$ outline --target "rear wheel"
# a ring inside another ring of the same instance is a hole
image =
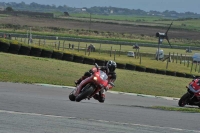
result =
[[[94,91],[93,85],[92,87],[89,83],[88,85],[87,85],[83,88],[81,93],[75,98],[76,102],[79,102],[84,99],[91,95]]]
[[[189,93],[185,93],[180,99],[178,103],[179,106],[182,107],[183,107],[187,104],[188,104],[190,98],[190,94]]]

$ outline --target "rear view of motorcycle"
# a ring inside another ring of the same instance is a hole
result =
[[[184,107],[186,105],[190,105],[199,106],[200,108],[200,78],[198,77],[194,77],[194,79],[190,82],[188,86],[186,86],[187,90],[187,91],[180,99],[178,103],[178,104],[180,107]]]

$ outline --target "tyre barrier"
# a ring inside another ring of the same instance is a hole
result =
[[[73,61],[74,59],[74,55],[66,53],[63,53],[62,60],[69,61]]]
[[[103,60],[95,59],[95,63],[96,63],[100,66],[104,66],[105,64],[105,60]]]
[[[166,75],[172,76],[176,76],[176,72],[174,71],[172,71],[166,70]]]
[[[20,55],[28,55],[26,56],[30,55],[31,47],[25,46],[21,46],[18,53]]]
[[[188,78],[192,78],[192,80],[194,75],[190,74],[187,74],[187,72],[185,77]]]
[[[41,56],[40,57],[49,58],[53,57],[52,56],[53,51],[48,51],[50,50],[43,49],[41,53]]]
[[[176,71],[176,76],[179,77],[186,77],[186,74],[185,73],[177,72]]]
[[[159,74],[166,75],[166,70],[161,70],[157,69],[156,74]]]
[[[34,47],[31,47],[30,56],[40,57],[41,55],[42,49]]]
[[[117,64],[117,68],[120,69],[125,69],[126,68],[126,64],[118,63]]]
[[[83,63],[85,64],[94,65],[95,61],[95,59],[88,58],[84,58],[84,62]]]
[[[75,54],[73,61],[74,62],[79,63],[83,63],[84,59],[84,57],[76,56]]]
[[[136,69],[136,65],[130,64],[126,64],[126,69],[129,70],[135,70]]]
[[[136,66],[135,70],[141,72],[145,72],[146,71],[146,67],[142,66]]]
[[[21,45],[10,43],[10,46],[8,50],[8,53],[17,54],[18,54],[18,53],[20,49]]]
[[[0,41],[0,52],[8,52],[8,50],[10,46],[9,42],[4,41]]]
[[[146,71],[144,72],[151,73],[156,73],[157,69],[151,68],[146,68]]]
[[[52,56],[53,60],[54,59],[62,60],[63,54],[63,53],[57,51],[53,51]]]
[[[54,51],[50,51],[43,49],[35,47],[24,46],[21,44],[17,44],[10,42],[11,43],[7,42],[9,41],[3,40],[1,41],[0,42],[0,52],[7,52],[15,54],[23,55],[27,55],[39,57],[43,57],[59,59],[59,60],[61,59],[67,61],[73,61],[79,63],[91,64],[92,66],[95,62],[96,63],[101,66],[105,65],[106,61],[104,60],[95,59],[85,58],[81,56],[75,56],[71,54],[66,53],[62,53]],[[137,66],[133,64],[129,64],[117,63],[117,68],[121,69],[134,70],[144,72],[154,73],[158,74],[174,76],[186,78],[193,78],[193,76],[194,75],[185,73],[172,71],[155,69],[153,68],[146,68],[142,66]],[[197,74],[196,76],[198,76]]]

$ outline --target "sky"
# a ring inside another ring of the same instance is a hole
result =
[[[162,12],[166,10],[179,12],[180,13],[189,12],[187,11],[192,12],[200,14],[200,0],[0,0],[0,2],[14,2],[19,3],[23,1],[27,4],[29,4],[32,2],[34,2],[40,4],[51,5],[53,4],[57,6],[61,5],[66,5],[70,7],[74,7],[78,8],[87,7],[87,8],[95,6],[103,6],[110,7],[108,6],[116,7],[132,9],[140,9],[146,11],[155,10],[153,11],[158,11]]]

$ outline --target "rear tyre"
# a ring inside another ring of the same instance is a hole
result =
[[[187,104],[188,104],[190,98],[190,94],[189,93],[185,93],[180,99],[178,103],[179,106],[182,107],[183,107]]]
[[[76,98],[72,92],[69,94],[69,98],[71,101],[75,101]]]
[[[94,90],[93,86],[92,86],[88,84],[88,85],[85,86],[80,94],[75,98],[76,102],[79,102],[84,99],[88,97],[86,96],[90,96],[94,91]]]

